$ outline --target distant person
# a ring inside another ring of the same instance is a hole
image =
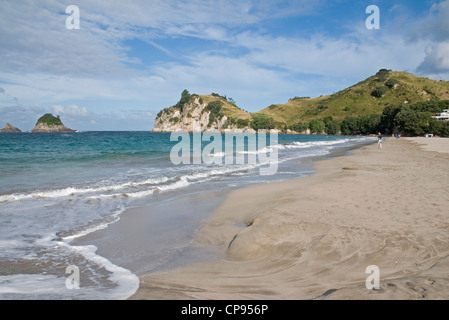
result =
[[[379,131],[378,138],[378,149],[382,149],[383,139],[383,138],[380,132]]]
[[[401,135],[399,132],[396,137],[396,139],[399,139]]]

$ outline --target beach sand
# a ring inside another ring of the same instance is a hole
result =
[[[382,150],[378,150],[376,144],[365,146],[349,155],[316,162],[317,173],[305,178],[253,186],[233,191],[199,230],[195,238],[196,245],[204,248],[216,247],[220,253],[218,259],[200,262],[166,272],[152,273],[141,277],[140,288],[130,299],[311,299],[449,299],[449,139],[390,139],[385,140]],[[366,288],[367,266],[376,265],[380,273],[380,288],[376,290]],[[426,143],[434,151],[425,150]]]

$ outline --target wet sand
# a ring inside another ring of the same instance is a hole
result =
[[[315,163],[317,173],[305,178],[253,186],[233,191],[211,217],[206,220],[195,236],[195,246],[219,249],[220,255],[217,259],[196,263],[166,272],[154,272],[141,277],[140,289],[130,299],[375,299],[449,299],[449,293],[449,146],[449,139],[431,138],[433,152],[424,148],[426,140],[403,139],[389,139],[385,140],[382,151],[374,144],[363,147],[352,154]],[[378,266],[380,273],[380,289],[366,289],[366,278],[371,275],[365,271],[369,265]]]

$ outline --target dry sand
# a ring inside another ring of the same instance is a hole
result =
[[[416,141],[402,138],[398,140],[392,138],[385,140],[382,151],[374,144],[361,148],[351,155],[318,162],[314,165],[318,172],[310,177],[255,186],[234,191],[204,224],[196,236],[197,246],[216,246],[222,254],[217,260],[201,262],[164,273],[152,273],[141,278],[140,288],[131,299],[406,299],[449,299],[449,154],[423,150],[421,143],[431,141],[432,149],[449,151],[449,139],[432,139]],[[380,273],[380,290],[367,290],[365,282],[370,274],[365,271],[370,264],[378,266]]]

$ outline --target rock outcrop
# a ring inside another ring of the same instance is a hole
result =
[[[207,96],[191,95],[184,91],[180,102],[174,106],[162,110],[156,117],[153,132],[236,132],[245,133],[250,132],[254,133],[255,131],[249,127],[251,115],[226,100],[226,98],[216,95]]]
[[[73,130],[64,126],[59,117],[59,116],[55,117],[51,114],[45,114],[44,116],[40,117],[35,126],[31,132],[76,132],[76,130]]]
[[[15,127],[8,123],[6,123],[5,128],[1,129],[0,132],[8,133],[17,132],[22,132],[21,130]]]

